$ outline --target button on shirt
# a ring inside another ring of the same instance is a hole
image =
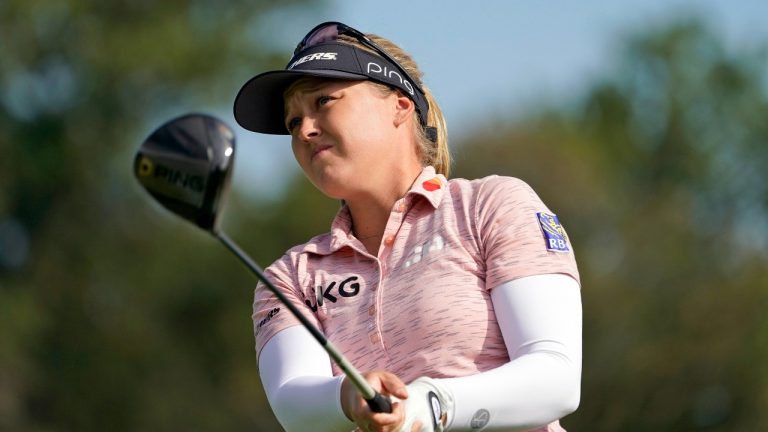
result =
[[[368,253],[362,243],[351,234],[351,218],[346,206],[342,207],[333,222],[330,231],[292,249],[266,269],[266,273],[277,286],[360,371],[383,369],[396,373],[405,383],[424,375],[436,378],[465,376],[492,369],[510,360],[491,303],[490,290],[506,281],[538,274],[563,273],[579,280],[574,254],[560,225],[558,249],[547,248],[549,236],[539,214],[552,214],[527,184],[515,178],[492,176],[477,180],[453,179],[449,181],[426,166],[405,196],[394,204],[376,257]],[[260,283],[255,292],[253,319],[257,354],[271,337],[283,329],[300,324]],[[334,365],[334,375],[342,372]]]

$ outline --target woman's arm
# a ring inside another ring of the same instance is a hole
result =
[[[259,371],[264,389],[275,416],[286,431],[351,431],[355,426],[344,414],[341,408],[340,397],[341,386],[344,376],[333,377],[329,356],[306,329],[300,326],[293,326],[279,332],[268,341],[263,348],[259,357]]]
[[[526,277],[502,284],[491,291],[492,301],[511,361],[497,368],[471,376],[436,380],[445,386],[454,398],[454,410],[448,430],[469,430],[476,415],[486,409],[489,429],[500,427],[526,429],[547,424],[576,410],[580,396],[582,314],[581,309],[580,287],[572,277],[559,274]]]
[[[491,291],[494,308],[511,360],[500,367],[472,376],[436,380],[445,386],[455,399],[454,410],[449,417],[449,430],[469,430],[476,414],[485,409],[488,413],[488,426],[525,429],[546,424],[574,411],[579,403],[581,360],[581,303],[579,286],[574,279],[564,275],[541,275],[523,278],[500,285]],[[288,431],[315,430],[321,431],[350,430],[355,426],[343,413],[340,402],[340,390],[343,377],[332,377],[329,357],[303,327],[292,327],[277,333],[264,347],[259,358],[260,375],[271,406],[282,426]]]
[[[397,431],[404,420],[403,406],[396,399],[407,399],[406,386],[398,377],[385,371],[375,371],[363,374],[370,385],[382,394],[396,397],[391,413],[373,413],[354,387],[346,380],[344,375],[333,377],[329,356],[304,327],[292,326],[279,332],[266,343],[259,357],[259,368],[261,379],[271,407],[281,425],[288,432],[301,431],[349,431],[358,426],[363,426],[365,430]]]

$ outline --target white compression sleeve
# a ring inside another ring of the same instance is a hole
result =
[[[263,386],[273,412],[284,429],[289,432],[310,431],[349,431],[356,427],[344,414],[340,402],[340,390],[344,375],[333,377],[330,357],[306,329],[300,326],[294,326],[279,332],[265,344],[259,357],[259,372]]]
[[[582,312],[579,284],[569,276],[557,274],[526,277],[502,284],[491,291],[493,305],[510,357],[510,362],[489,371],[466,377],[440,379],[453,394],[455,401],[454,415],[448,430],[478,430],[481,425],[488,429],[525,430],[550,423],[574,411],[578,405],[580,396]]]

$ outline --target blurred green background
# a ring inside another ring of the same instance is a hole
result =
[[[162,1],[73,1],[7,0],[0,3],[0,431],[161,431],[280,430],[265,400],[256,369],[250,315],[254,278],[213,239],[157,207],[139,188],[131,175],[132,155],[148,132],[166,118],[190,111],[228,111],[239,85],[255,72],[283,66],[288,54],[265,42],[259,27],[278,28],[297,40],[329,6],[322,2],[177,0]],[[571,431],[652,431],[663,430],[744,431],[768,430],[768,154],[768,40],[735,50],[706,18],[682,13],[645,29],[615,35],[617,50],[603,73],[574,94],[510,112],[489,109],[475,126],[461,131],[451,144],[456,158],[454,176],[512,175],[528,181],[565,224],[576,250],[582,276],[584,312],[584,369],[581,407],[561,422]],[[284,175],[279,194],[265,196],[237,183],[224,220],[224,228],[262,265],[268,265],[289,247],[326,230],[339,204],[320,195],[294,170]],[[302,10],[301,23],[274,24],[275,17]],[[236,171],[249,172],[247,159],[240,159]],[[428,33],[448,31],[435,24]],[[382,32],[396,41],[398,31]]]

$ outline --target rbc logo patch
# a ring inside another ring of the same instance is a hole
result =
[[[558,252],[569,252],[567,237],[564,229],[560,223],[556,215],[552,215],[540,212],[536,214],[544,236],[547,250]]]

